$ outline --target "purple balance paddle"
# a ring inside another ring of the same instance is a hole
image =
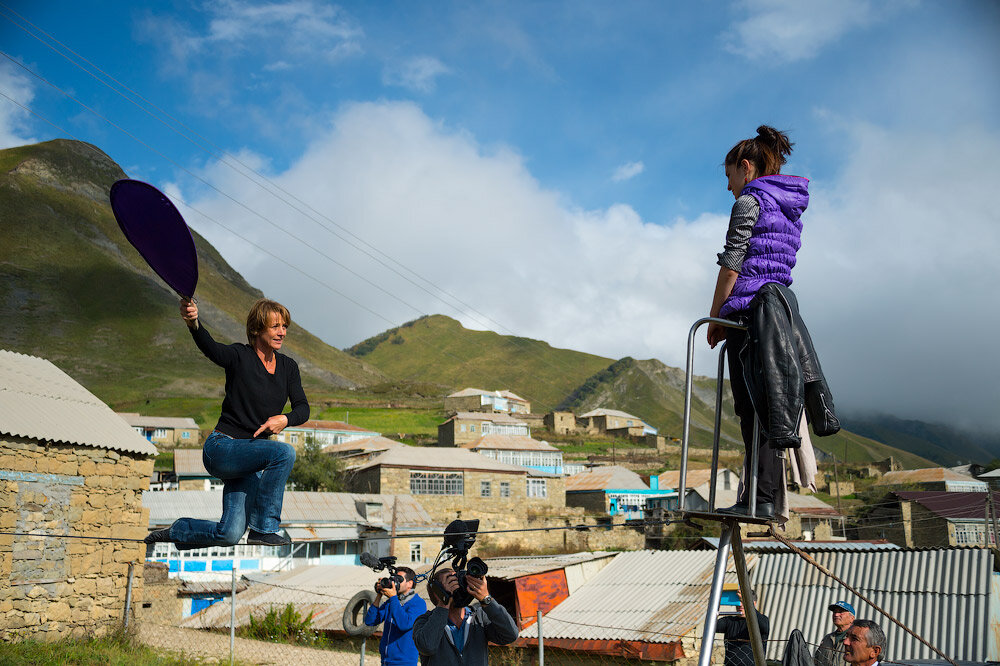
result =
[[[111,207],[122,232],[155,272],[181,297],[188,300],[192,299],[198,279],[197,255],[192,235],[180,213],[166,196],[152,185],[132,179],[122,179],[113,184],[110,191]]]

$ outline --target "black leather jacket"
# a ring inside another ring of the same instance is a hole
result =
[[[807,328],[799,315],[797,300],[791,289],[777,283],[769,283],[760,289],[752,302],[748,317],[744,322],[747,326],[746,345],[739,351],[744,370],[744,378],[762,428],[772,448],[798,448],[801,443],[798,426],[804,409],[817,437],[831,435],[840,430],[840,424],[835,415],[833,401]]]

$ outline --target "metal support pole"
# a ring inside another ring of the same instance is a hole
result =
[[[134,563],[130,562],[128,566],[127,585],[125,603],[123,621],[124,628],[128,629],[130,618],[130,611],[132,595],[134,572]]]
[[[721,432],[722,405],[723,399],[725,355],[727,345],[724,341],[720,346],[716,393],[716,407],[715,412],[711,474],[708,511],[713,514],[716,509],[716,500],[719,457],[719,448]]]
[[[732,522],[732,547],[736,571],[739,584],[741,597],[755,662],[755,666],[765,666],[765,653],[754,602],[752,589],[750,585],[749,576],[738,523]]]
[[[544,666],[544,647],[543,640],[542,619],[543,615],[540,609],[537,613],[537,625],[538,647],[538,666]]]
[[[360,652],[360,666],[365,666],[365,659],[367,640],[367,636],[362,636],[362,642]]]
[[[236,595],[237,585],[236,572],[237,568],[235,554],[234,555],[231,580],[231,612],[230,635],[230,665],[234,665],[235,647],[236,608]]]
[[[696,321],[689,331],[687,345],[687,352],[685,386],[685,396],[682,433],[682,443],[679,485],[678,490],[680,494],[679,511],[685,511],[686,501],[686,492],[687,460],[690,441],[690,422],[693,385],[694,349],[694,337],[699,327],[706,323],[716,323],[724,327],[745,330],[745,326],[741,326],[730,320],[710,317],[706,317]]]
[[[725,575],[729,554],[732,529],[738,530],[738,523],[734,520],[726,520],[720,538],[710,594],[709,605],[705,620],[698,666],[710,666]]]

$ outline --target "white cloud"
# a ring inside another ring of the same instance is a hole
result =
[[[204,3],[204,10],[209,16],[207,25],[202,31],[171,16],[150,14],[138,22],[137,29],[139,34],[165,50],[164,70],[175,75],[185,73],[189,65],[198,68],[198,63],[205,57],[229,58],[254,54],[266,54],[274,60],[263,67],[268,72],[286,69],[296,62],[301,66],[314,66],[318,59],[334,62],[361,52],[363,32],[359,26],[337,6],[314,0],[289,0],[285,2],[249,2],[238,0]]]
[[[384,84],[403,87],[417,92],[426,93],[433,91],[437,77],[450,73],[450,69],[436,58],[429,56],[418,56],[399,62],[388,64],[384,69],[382,79]]]
[[[626,181],[640,174],[644,171],[645,167],[643,161],[634,161],[620,165],[615,171],[612,176],[612,182],[619,182]]]
[[[0,149],[34,143],[39,140],[30,136],[29,123],[31,115],[27,110],[34,98],[34,88],[29,78],[9,62],[2,62],[0,66],[0,91],[3,95],[0,99]]]
[[[790,62],[814,57],[826,46],[835,42],[851,30],[868,26],[885,19],[903,7],[913,4],[908,0],[839,0],[835,2],[820,0],[740,0],[737,5],[744,17],[733,24],[723,37],[727,50],[752,60],[776,59]]]
[[[487,153],[470,135],[436,124],[413,104],[369,104],[347,106],[334,118],[332,127],[288,171],[274,176],[281,185],[430,281],[433,295],[447,290],[475,308],[451,308],[415,285],[417,277],[400,277],[222,168],[212,168],[208,175],[219,187],[276,222],[276,230],[224,200],[210,198],[197,204],[220,220],[234,220],[240,230],[316,279],[364,304],[363,309],[226,234],[191,219],[254,285],[291,306],[296,319],[331,343],[343,347],[423,313],[442,312],[471,326],[543,339],[555,345],[614,357],[656,358],[683,367],[687,330],[708,308],[717,270],[714,263],[728,223],[725,215],[704,214],[663,226],[647,223],[628,205],[588,211],[567,207],[561,194],[544,189],[510,149]],[[852,130],[853,151],[849,167],[837,182],[815,185],[794,285],[840,404],[894,406],[905,417],[996,420],[998,366],[991,338],[1000,323],[986,266],[1000,251],[1000,223],[993,200],[992,160],[1000,151],[1000,137],[981,132],[916,139],[863,125]],[[697,365],[703,374],[714,372],[714,355],[700,342]],[[387,290],[390,296],[332,263],[331,257]],[[720,209],[728,195],[720,190]]]

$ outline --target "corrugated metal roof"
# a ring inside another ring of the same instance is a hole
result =
[[[341,443],[324,446],[322,450],[326,453],[344,453],[356,451],[383,451],[391,448],[407,446],[406,444],[381,436],[375,436],[349,440]]]
[[[187,449],[179,448],[174,450],[173,465],[175,475],[187,477],[211,477],[204,465],[202,457],[203,449],[199,448],[195,449]]]
[[[488,577],[510,580],[523,576],[531,575],[564,568],[581,563],[604,559],[610,560],[615,557],[617,553],[607,552],[580,552],[577,553],[547,556],[536,556],[493,558],[486,559],[489,568]]]
[[[393,507],[397,507],[397,526],[435,526],[435,522],[417,501],[409,495],[369,494],[285,491],[282,510],[282,525],[318,526],[335,524],[350,525],[365,524],[382,526],[391,524]],[[144,491],[142,505],[150,510],[149,526],[168,525],[181,516],[216,521],[221,515],[222,491],[179,490],[175,491]],[[382,504],[380,520],[365,516],[360,512],[367,503]]]
[[[867,540],[865,541],[794,541],[795,546],[802,550],[811,552],[817,551],[866,552],[888,550],[902,550],[900,546],[884,540]],[[758,552],[791,552],[789,548],[780,541],[764,539],[742,539],[744,549],[748,551],[752,550]],[[718,548],[719,537],[703,537],[702,540],[714,548]]]
[[[705,616],[716,555],[714,551],[637,551],[620,553],[594,577],[546,615],[542,623],[545,639],[626,640],[656,643],[674,642],[700,628]],[[737,584],[731,558],[724,581],[729,584]],[[520,632],[524,638],[537,637],[537,628],[530,627]],[[748,566],[754,568],[758,555],[747,553]]]
[[[588,418],[598,416],[615,416],[620,418],[633,419],[641,421],[640,418],[623,411],[610,409],[598,408],[581,415],[581,418]]]
[[[145,416],[138,413],[124,412],[126,413],[116,413],[121,417],[131,426],[135,427],[154,428],[185,429],[199,429],[193,418],[186,417]]]
[[[454,470],[478,470],[504,472],[527,473],[524,467],[503,463],[465,449],[445,447],[420,447],[408,446],[388,450],[365,464],[356,468],[359,471],[383,465],[397,467]]]
[[[819,552],[811,554],[816,561],[854,586],[950,657],[963,660],[984,661],[988,658],[987,645],[995,638],[997,626],[990,627],[991,602],[991,582],[995,580],[993,555],[987,549],[936,549],[915,551],[851,552]],[[801,630],[807,642],[815,644],[832,629],[831,616],[826,607],[838,600],[846,600],[855,606],[858,618],[875,620],[887,634],[888,646],[884,654],[886,660],[933,659],[938,657],[883,616],[797,555],[764,553],[751,577],[761,610],[769,616],[771,637],[786,638],[795,627]],[[768,658],[780,659],[785,642],[769,642],[767,653]]]
[[[487,434],[482,436],[475,441],[460,445],[460,448],[475,450],[479,449],[506,450],[559,451],[561,450],[546,442],[536,440],[528,436],[522,435]]]
[[[965,519],[984,520],[988,497],[987,493],[983,492],[916,491],[897,491],[892,493],[903,500],[916,502],[928,510],[946,519]],[[1000,491],[991,491],[995,507],[1000,501]]]
[[[105,404],[67,374],[45,359],[0,349],[0,433],[31,439],[89,446],[154,456],[157,450]]]
[[[302,616],[312,618],[312,628],[323,630],[343,630],[343,613],[349,599],[359,591],[371,588],[377,578],[384,574],[377,574],[367,567],[318,565],[296,568],[289,572],[271,575],[246,575],[250,583],[248,590],[237,594],[236,607],[236,625],[242,626],[248,623],[250,614],[258,616],[267,612],[272,606],[279,610],[291,602]],[[228,628],[230,620],[230,601],[228,597],[183,621],[180,626],[190,628]]]
[[[308,430],[317,430],[370,433],[377,436],[379,433],[351,424],[339,421],[317,420],[308,420],[298,426],[289,426],[284,430],[293,430],[297,431]]]
[[[637,473],[620,466],[603,466],[590,468],[586,471],[567,477],[566,482],[566,491],[586,491],[612,489],[650,490]]]
[[[892,471],[885,473],[874,485],[900,485],[935,482],[952,481],[976,481],[973,477],[966,475],[941,467]]]

